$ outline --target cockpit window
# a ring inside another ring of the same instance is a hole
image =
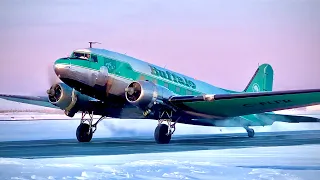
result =
[[[97,55],[91,54],[91,52],[81,51],[74,51],[69,58],[72,59],[80,59],[94,62],[98,62]]]
[[[76,58],[88,60],[90,59],[90,54],[89,53],[75,52],[74,52],[71,57],[72,58]]]

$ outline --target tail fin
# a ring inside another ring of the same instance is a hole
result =
[[[273,68],[268,64],[264,64],[260,65],[251,79],[249,83],[245,89],[244,92],[253,92],[268,91],[272,91],[273,85]]]

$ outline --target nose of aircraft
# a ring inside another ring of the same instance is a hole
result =
[[[53,66],[54,70],[56,74],[59,78],[61,80],[68,85],[72,87],[80,87],[82,83],[83,84],[91,86],[93,86],[95,82],[95,80],[92,76],[92,75],[91,71],[84,68],[83,69],[81,65],[76,66],[75,63],[77,63],[77,60],[73,60],[76,62],[71,62],[69,58],[62,58],[57,60],[56,60]]]
[[[67,74],[70,70],[71,66],[69,62],[69,60],[63,59],[60,59],[56,60],[53,66],[55,72],[58,77],[60,78]]]

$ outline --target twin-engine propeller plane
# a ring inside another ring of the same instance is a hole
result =
[[[56,75],[62,82],[53,84],[45,97],[37,96],[5,95],[1,93],[0,98],[29,104],[62,109],[68,117],[73,117],[77,112],[82,112],[82,119],[76,131],[76,136],[79,142],[89,142],[97,128],[97,124],[106,117],[133,119],[151,119],[158,120],[158,125],[155,129],[154,136],[156,142],[160,144],[169,143],[174,132],[176,123],[182,123],[194,125],[225,127],[243,127],[247,132],[249,137],[254,137],[254,130],[249,126],[264,126],[271,125],[276,121],[292,123],[307,122],[320,122],[318,118],[300,116],[275,114],[274,111],[318,104],[320,103],[320,89],[293,90],[283,91],[272,91],[273,83],[273,68],[268,64],[260,65],[245,89],[241,92],[223,89],[167,69],[118,53],[107,50],[94,48],[77,49],[73,51],[70,56],[56,60],[53,66]],[[99,115],[102,117],[94,123],[93,115]],[[84,117],[89,114],[89,119]]]

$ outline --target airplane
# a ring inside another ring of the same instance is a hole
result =
[[[154,132],[154,138],[157,144],[168,144],[176,129],[176,123],[205,126],[226,127],[243,127],[247,132],[248,137],[254,137],[255,133],[251,126],[271,126],[275,121],[291,123],[310,122],[320,122],[319,118],[293,115],[284,115],[273,113],[276,111],[320,104],[320,89],[312,89],[277,91],[273,91],[273,69],[269,63],[260,65],[243,91],[235,91],[217,87],[207,83],[135,58],[127,55],[104,49],[93,48],[90,42],[90,47],[73,50],[69,57],[60,58],[55,61],[53,67],[55,74],[61,81],[52,85],[47,91],[47,96],[30,96],[6,94],[0,94],[0,98],[12,101],[64,110],[65,115],[72,117],[77,113],[82,113],[82,117],[76,132],[76,137],[79,142],[90,142],[99,122],[106,118],[131,119],[142,119],[157,120],[158,124]],[[95,123],[92,115],[99,115],[99,119]]]

